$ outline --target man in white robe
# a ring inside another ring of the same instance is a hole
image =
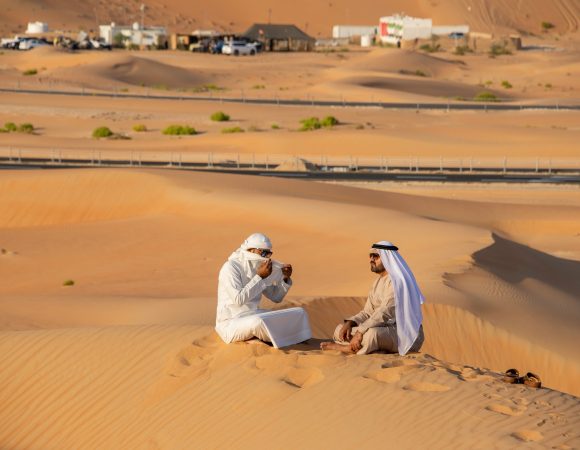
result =
[[[228,259],[220,270],[218,288],[218,301],[216,319],[216,331],[225,343],[229,343],[257,338],[266,342],[271,342],[276,349],[308,340],[312,337],[307,314],[303,309],[298,307],[274,311],[260,310],[259,305],[262,295],[276,303],[280,303],[288,292],[292,285],[292,265],[272,261],[272,245],[268,237],[258,232],[248,237],[241,246]]]
[[[346,319],[336,327],[333,338],[334,342],[323,342],[320,347],[324,350],[338,350],[347,354],[368,354],[376,351],[397,352],[403,355],[409,351],[414,352],[419,351],[424,341],[421,308],[424,298],[411,271],[398,251],[397,247],[385,240],[373,245],[370,252],[370,269],[379,276],[373,284],[364,307],[359,313]]]

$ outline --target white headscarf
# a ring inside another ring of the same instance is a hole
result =
[[[389,274],[394,288],[396,311],[396,317],[398,341],[398,350],[400,355],[405,355],[412,346],[418,336],[422,320],[421,304],[423,304],[425,300],[411,270],[393,244],[387,241],[381,241],[374,245],[381,246],[395,247],[392,249],[383,249],[372,247],[378,250],[383,265]]]
[[[272,245],[270,240],[266,235],[259,233],[254,233],[245,240],[238,249],[233,252],[228,259],[238,261],[241,265],[244,272],[249,279],[255,276],[258,268],[261,264],[269,259],[260,255],[248,251],[248,249],[255,248],[272,250]],[[282,278],[282,274],[280,270],[273,270],[271,275],[264,280],[267,285],[275,284]]]

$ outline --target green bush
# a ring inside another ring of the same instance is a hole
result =
[[[12,122],[9,122],[5,123],[4,129],[8,132],[16,132],[18,129],[16,124]]]
[[[502,87],[506,88],[507,89],[511,89],[513,87],[511,83],[509,81],[505,80],[501,82]]]
[[[320,123],[322,127],[325,127],[330,128],[334,126],[339,124],[339,121],[333,116],[325,116]]]
[[[456,47],[455,46],[454,54],[459,55],[461,56],[466,54],[467,53],[473,53],[473,50],[467,45],[460,45]]]
[[[427,74],[423,71],[418,69],[415,71],[415,75],[418,76],[423,77],[427,77]]]
[[[555,27],[555,26],[553,23],[545,21],[542,21],[541,23],[541,27],[543,31],[546,31]]]
[[[497,56],[506,55],[511,55],[512,53],[507,47],[507,41],[502,41],[504,42],[497,42],[492,44],[489,51],[489,55],[493,57]]]
[[[253,86],[252,89],[260,90],[261,89],[265,89],[265,85],[261,84],[257,84]]]
[[[38,73],[37,69],[28,69],[23,72],[23,75],[26,76],[36,75]]]
[[[280,126],[278,124],[274,123],[272,124],[271,125],[271,129],[276,130],[280,129]]]
[[[18,132],[22,133],[31,134],[34,132],[34,126],[30,123],[22,123],[24,124],[20,124],[18,128]]]
[[[500,101],[495,94],[488,92],[484,91],[477,94],[474,98],[475,101],[496,102]]]
[[[142,124],[135,124],[133,127],[133,131],[138,132],[146,132],[147,130],[147,129],[146,125]]]
[[[66,280],[63,282],[63,286],[74,286],[75,283],[74,280],[68,279],[70,280]]]
[[[320,129],[322,125],[321,126],[320,120],[316,117],[309,117],[311,118],[304,119],[299,122],[302,124],[300,131],[312,131],[318,129]]]
[[[228,121],[230,120],[230,116],[221,111],[220,111],[213,113],[210,117],[210,118],[212,121],[221,122]]]
[[[433,53],[438,52],[441,48],[440,44],[436,43],[437,44],[424,44],[420,46],[420,49],[424,51],[429,53]]]
[[[166,135],[196,135],[197,131],[193,128],[189,126],[183,125],[170,125],[163,130],[163,134]]]
[[[100,138],[107,138],[112,136],[113,132],[107,127],[101,127],[95,128],[92,134],[93,138],[99,139]]]
[[[238,126],[234,126],[236,127],[225,128],[221,130],[222,133],[226,134],[237,133],[241,133],[245,131],[240,127]]]

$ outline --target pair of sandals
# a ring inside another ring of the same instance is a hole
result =
[[[509,384],[523,384],[530,387],[537,388],[541,388],[541,380],[539,376],[533,373],[529,372],[521,377],[517,369],[508,369],[501,380]]]

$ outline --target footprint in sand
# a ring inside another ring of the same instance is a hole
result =
[[[487,410],[498,413],[508,416],[520,416],[527,409],[524,407],[514,408],[506,405],[498,404],[491,404],[486,407]]]
[[[449,386],[444,385],[435,383],[421,382],[412,382],[403,387],[404,390],[414,391],[421,392],[445,392],[451,389]]]
[[[543,440],[543,434],[537,431],[531,430],[520,430],[512,433],[511,435],[517,439],[524,442],[537,442]]]
[[[400,365],[402,366],[387,367],[380,370],[371,372],[365,375],[364,374],[364,378],[373,379],[373,380],[385,383],[395,383],[399,381],[404,373],[410,372],[415,370],[422,366],[418,365]]]
[[[291,368],[283,380],[286,384],[298,388],[305,388],[310,387],[324,380],[324,376],[321,370],[316,368]]]

